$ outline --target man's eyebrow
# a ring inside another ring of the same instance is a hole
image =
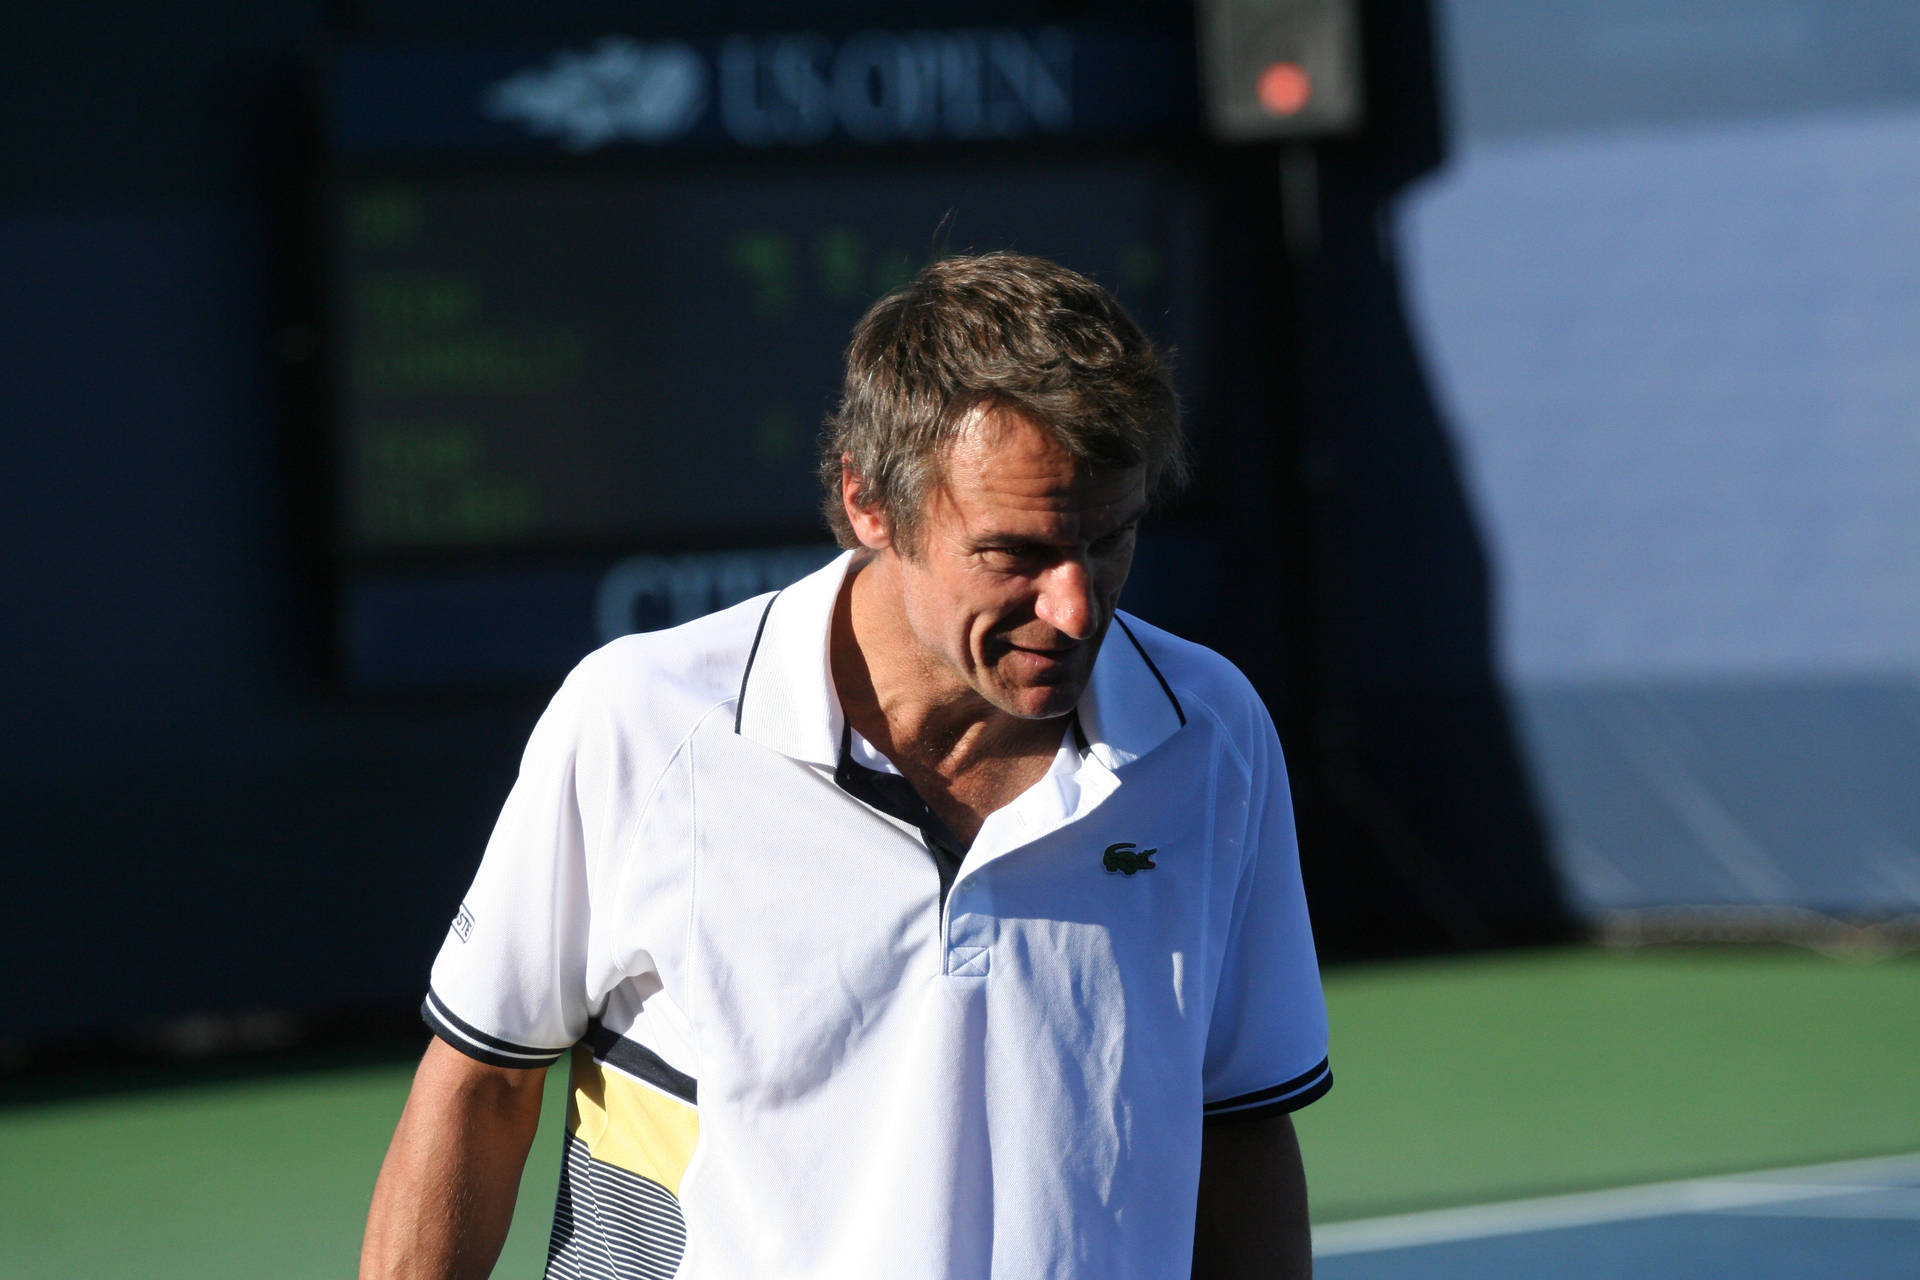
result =
[[[1056,545],[1051,539],[1032,535],[1007,532],[986,532],[970,538],[968,544],[974,550],[1049,548]],[[1090,541],[1098,541],[1127,531],[1140,523],[1150,511],[1149,504],[1143,504],[1133,510],[1123,519],[1112,524]]]

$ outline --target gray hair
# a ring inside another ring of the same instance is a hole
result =
[[[1097,467],[1145,467],[1149,498],[1162,498],[1187,482],[1189,467],[1167,360],[1109,292],[1085,277],[1051,261],[1007,252],[945,258],[924,268],[906,286],[876,302],[856,325],[847,352],[843,396],[822,437],[820,475],[825,491],[824,513],[842,547],[859,546],[841,500],[843,466],[856,477],[859,505],[884,515],[892,541],[908,554],[915,550],[927,495],[941,481],[947,452],[981,409],[1014,409],[1048,430],[1071,455]]]

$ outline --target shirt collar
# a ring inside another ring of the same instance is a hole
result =
[[[1149,753],[1186,724],[1186,712],[1138,636],[1144,628],[1118,611],[1102,643],[1088,689],[1078,703],[1080,725],[1089,745],[1089,752],[1110,769],[1118,769]]]
[[[782,590],[768,602],[744,672],[736,712],[737,733],[798,760],[832,769],[836,765],[844,720],[832,680],[828,649],[834,607],[855,554],[847,551],[822,568]],[[1118,614],[1102,644],[1088,688],[1077,706],[1089,756],[1116,770],[1151,751],[1186,723],[1185,711],[1138,637],[1141,629]]]
[[[834,767],[843,719],[828,660],[828,645],[835,603],[854,556],[850,550],[775,594],[768,603],[742,677],[735,725],[737,733],[793,758],[830,768]]]

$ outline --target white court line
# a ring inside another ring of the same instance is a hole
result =
[[[1920,1177],[1920,1153],[1685,1180],[1590,1192],[1420,1212],[1328,1224],[1313,1230],[1313,1251],[1316,1256],[1333,1256],[1680,1214],[1747,1208],[1912,1186]]]
[[[1920,1222],[1920,1188],[1905,1189],[1855,1188],[1838,1195],[1824,1194],[1817,1199],[1733,1211],[1748,1215],[1787,1218],[1872,1221],[1905,1221]]]

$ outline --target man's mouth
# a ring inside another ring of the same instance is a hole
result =
[[[1068,677],[1077,670],[1080,645],[1054,646],[1028,646],[1008,643],[1008,659],[1013,670],[1024,672],[1024,678],[1050,682]]]
[[[1006,646],[1012,651],[1056,660],[1065,660],[1077,652],[1080,646],[1076,644],[1054,645],[1025,645],[1010,641],[1005,641]]]

